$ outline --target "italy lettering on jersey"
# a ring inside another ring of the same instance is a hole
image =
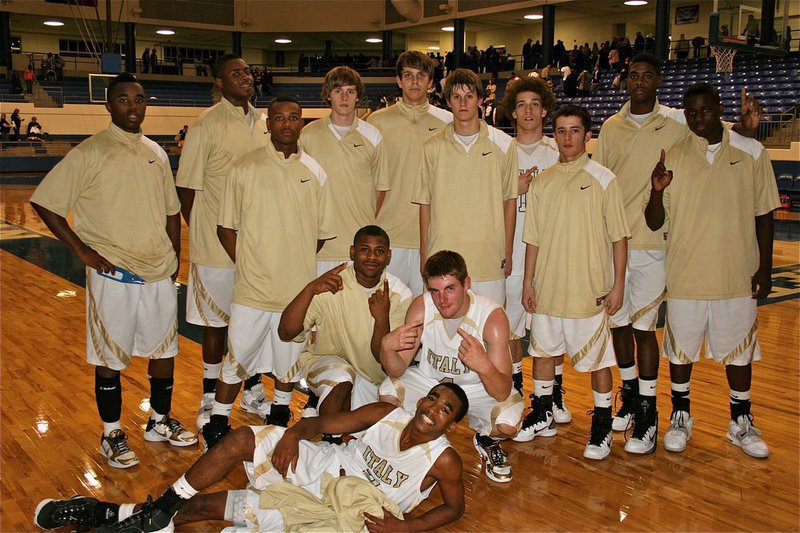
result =
[[[368,466],[362,471],[366,479],[379,489],[382,483],[390,486],[395,489],[400,488],[402,485],[410,476],[398,470],[396,472],[393,466],[385,459],[374,452],[371,446],[366,446],[363,451],[363,458]]]

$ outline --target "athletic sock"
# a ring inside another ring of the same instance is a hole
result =
[[[522,362],[513,362],[512,365],[512,377],[513,387],[521,394],[523,394],[523,385]]]
[[[258,373],[244,381],[244,389],[249,390],[261,383],[261,374]]]
[[[599,392],[593,390],[593,398],[594,402],[595,410],[608,408],[610,410],[612,403],[612,392]]]
[[[161,378],[149,377],[151,393],[150,402],[151,409],[155,415],[165,415],[169,413],[171,409],[172,392],[174,383],[174,378]],[[152,419],[159,420],[164,416],[151,416]]]
[[[736,391],[730,388],[730,409],[731,419],[735,421],[741,416],[745,416],[750,414],[751,405],[750,398],[750,390],[744,391]]]
[[[98,410],[101,420],[105,423],[116,423],[117,427],[113,429],[119,429],[119,421],[121,417],[122,399],[120,376],[119,374],[111,378],[104,378],[95,372],[95,397]]]
[[[625,366],[619,366],[619,372],[623,382],[622,387],[622,393],[624,398],[637,397],[639,392],[638,382],[636,374],[636,367],[634,362],[632,362]]]
[[[212,405],[210,420],[210,422],[216,425],[224,426],[228,424],[228,420],[233,408],[233,404],[224,404],[215,400]]]
[[[563,363],[555,366],[555,384],[559,385],[560,387],[563,383]]]
[[[554,380],[534,380],[534,397],[540,398],[542,402],[542,406],[545,412],[553,412],[553,390],[555,382]]]
[[[282,405],[289,406],[292,396],[292,391],[281,391],[276,389],[274,392],[273,405]]]
[[[215,392],[216,388],[216,384],[219,376],[222,365],[222,363],[215,364],[203,362],[203,393],[206,394]]]
[[[640,376],[638,380],[638,387],[639,395],[646,396],[655,397],[657,390],[657,377],[650,377]]]
[[[672,406],[673,412],[678,411],[684,411],[690,414],[690,382],[680,383],[671,382]]]

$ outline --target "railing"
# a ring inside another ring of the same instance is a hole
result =
[[[795,107],[772,117],[776,118],[765,119],[763,115],[756,134],[756,138],[766,147],[771,148],[786,148],[790,147],[792,142],[796,141],[800,141],[800,120],[798,120],[798,108]]]
[[[35,107],[64,107],[64,93],[62,87],[52,86],[47,86],[39,85],[39,90],[34,89],[33,101]]]

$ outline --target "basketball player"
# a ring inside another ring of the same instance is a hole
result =
[[[623,299],[628,230],[619,185],[613,173],[589,158],[584,146],[591,136],[591,117],[586,109],[572,105],[564,105],[553,115],[554,133],[560,155],[559,162],[536,177],[530,186],[523,239],[527,243],[523,288],[523,304],[532,315],[529,351],[534,357],[545,358],[568,354],[574,369],[580,372],[590,372],[594,401],[594,411],[589,439],[583,457],[600,461],[610,454],[612,441],[611,389],[612,377],[610,368],[615,362],[607,318],[621,307]],[[541,365],[540,379],[550,381],[554,379],[553,365]]]
[[[505,299],[505,277],[511,273],[518,180],[516,154],[511,145],[511,137],[480,120],[478,113],[482,100],[481,81],[475,73],[466,69],[455,69],[444,81],[444,95],[453,113],[454,122],[427,139],[423,147],[423,164],[411,201],[420,205],[420,242],[421,268],[429,256],[443,249],[453,250],[463,256],[474,278],[471,289],[487,296],[502,305]]]
[[[326,176],[319,164],[299,148],[297,143],[303,123],[301,106],[293,97],[279,96],[272,100],[267,114],[271,145],[250,153],[234,164],[228,175],[220,206],[218,235],[223,247],[236,266],[231,312],[228,354],[223,362],[210,420],[202,429],[206,447],[210,448],[231,429],[227,422],[242,380],[259,373],[272,372],[275,378],[275,395],[267,423],[286,426],[290,418],[289,404],[293,387],[290,379],[303,343],[281,341],[277,331],[281,313],[294,297],[315,275],[316,254],[325,240],[333,237],[331,206]]]
[[[419,243],[419,208],[411,203],[413,189],[422,167],[422,159],[419,155],[424,140],[434,132],[439,131],[452,121],[452,113],[429,104],[428,93],[432,90],[434,70],[433,62],[427,54],[416,50],[403,52],[399,57],[396,66],[396,81],[402,92],[402,97],[393,105],[370,114],[368,122],[378,128],[383,136],[388,167],[392,170],[389,177],[390,189],[387,193],[376,223],[386,230],[392,241],[392,260],[387,270],[411,289],[414,296],[420,295],[424,289],[420,272]]]
[[[316,334],[299,358],[299,367],[313,393],[319,398],[318,411],[320,415],[344,412],[377,401],[377,388],[386,376],[379,363],[380,342],[384,335],[402,324],[411,299],[411,291],[396,278],[384,270],[392,258],[389,237],[381,227],[370,225],[356,231],[350,251],[351,265],[341,264],[308,284],[285,309],[280,320],[278,331],[282,340],[289,341],[316,326]]]
[[[86,265],[87,362],[95,367],[95,396],[103,428],[99,450],[113,468],[129,468],[140,463],[136,453],[128,447],[127,437],[120,425],[122,402],[120,372],[130,365],[132,356],[147,357],[150,385],[150,415],[143,438],[149,441],[165,441],[176,446],[188,446],[197,443],[197,437],[170,416],[173,382],[174,357],[178,354],[177,327],[177,295],[173,283],[178,274],[180,246],[180,208],[167,155],[157,144],[142,135],[141,127],[146,111],[146,93],[133,75],[124,72],[108,83],[106,108],[111,116],[111,126],[73,148],[47,175],[31,197],[31,204],[50,230]],[[65,220],[71,210],[74,229]]]
[[[317,271],[318,276],[349,260],[350,236],[366,225],[374,224],[389,186],[388,169],[384,152],[384,142],[378,129],[356,117],[356,105],[365,94],[365,87],[358,73],[349,67],[334,67],[323,80],[322,99],[330,105],[331,112],[328,117],[314,121],[304,128],[300,143],[305,151],[320,163],[330,181],[334,233],[339,237],[328,243],[318,256],[319,263]]]
[[[625,450],[631,453],[644,454],[655,450],[657,435],[656,389],[658,370],[658,345],[655,332],[659,307],[665,296],[665,259],[668,229],[667,224],[654,232],[648,228],[642,215],[642,198],[650,186],[649,168],[658,158],[661,149],[668,150],[689,135],[683,112],[657,103],[657,92],[661,79],[661,61],[651,53],[635,55],[629,68],[628,87],[630,99],[620,111],[603,123],[593,156],[594,160],[612,170],[619,179],[631,232],[624,305],[611,319],[613,341],[622,382],[622,405],[612,422],[614,431],[624,431],[636,420],[631,437],[626,441]],[[761,114],[758,103],[742,91],[742,121],[732,127],[739,133],[753,137]],[[638,379],[634,356],[634,341],[639,364]]]
[[[234,265],[217,238],[217,222],[221,197],[227,173],[232,163],[250,151],[265,147],[269,141],[264,117],[258,118],[258,112],[248,103],[253,91],[253,78],[248,65],[238,55],[226,54],[217,59],[213,67],[214,83],[222,95],[220,102],[201,114],[193,128],[187,135],[176,179],[177,190],[184,218],[190,229],[190,253],[191,263],[187,292],[186,321],[203,327],[203,391],[197,421],[198,429],[208,422],[213,404],[215,389],[225,349],[234,274]],[[241,402],[242,411],[258,414],[262,419],[269,413],[269,402],[264,395],[259,373],[246,385]]]
[[[513,142],[516,149],[519,171],[519,182],[516,223],[511,274],[506,280],[506,310],[511,328],[510,348],[513,362],[513,378],[515,388],[523,395],[522,355],[522,342],[529,317],[522,303],[522,286],[526,245],[522,240],[527,202],[527,193],[532,179],[541,172],[558,162],[559,152],[555,141],[543,135],[544,121],[553,110],[556,100],[554,95],[545,82],[539,78],[525,78],[506,87],[503,108],[515,123],[517,135]],[[532,411],[525,419],[515,441],[529,441],[537,435],[550,436],[555,434],[555,423],[569,423],[572,417],[563,400],[563,355],[551,358],[533,358],[534,394],[532,398]],[[539,379],[542,365],[554,364],[555,381]]]
[[[329,476],[338,477],[342,470],[346,476],[366,481],[369,488],[358,491],[371,498],[376,489],[403,514],[411,512],[437,486],[443,503],[416,517],[401,521],[384,509],[383,518],[363,511],[364,525],[370,531],[429,531],[454,521],[463,515],[465,505],[461,459],[446,437],[469,409],[469,401],[464,391],[454,383],[438,384],[418,400],[414,415],[387,403],[373,403],[359,408],[346,417],[331,415],[302,420],[289,429],[271,426],[240,427],[198,461],[156,500],[140,506],[129,504],[118,505],[80,496],[65,500],[43,500],[37,507],[34,519],[38,527],[49,529],[74,524],[93,527],[98,531],[156,531],[187,523],[208,520],[224,520],[251,531],[285,531],[287,525],[281,514],[286,510],[262,506],[264,496],[283,493],[278,483],[285,481],[319,498],[323,498],[322,487]],[[253,488],[209,494],[197,494],[223,478],[242,460]],[[342,446],[306,440],[322,433],[353,433],[364,431],[362,436]],[[298,496],[293,496],[292,504],[299,507]]]
[[[750,398],[752,362],[762,358],[757,333],[757,299],[767,297],[771,288],[773,229],[772,211],[780,206],[775,178],[768,153],[761,144],[725,128],[721,121],[723,110],[718,91],[706,82],[690,86],[684,96],[684,113],[691,134],[664,153],[653,171],[645,215],[648,228],[657,232],[667,220],[670,228],[666,264],[666,278],[670,293],[663,349],[670,362],[673,410],[669,429],[664,437],[665,450],[683,452],[691,435],[693,425],[689,395],[692,366],[698,360],[704,336],[706,344],[706,356],[724,364],[730,390],[730,420],[727,439],[752,457],[767,458],[769,450],[753,423]]]
[[[380,357],[381,363],[388,377],[379,388],[379,399],[409,409],[437,383],[452,382],[462,387],[470,398],[471,406],[468,415],[469,426],[476,431],[472,442],[486,464],[485,474],[496,482],[511,482],[512,470],[499,440],[512,437],[517,433],[524,405],[522,398],[512,387],[510,354],[508,348],[509,329],[508,320],[501,306],[491,299],[470,290],[471,282],[464,259],[456,252],[444,250],[431,255],[422,273],[428,291],[415,299],[409,308],[404,325],[394,330],[382,339]],[[419,365],[410,366],[419,351]]]

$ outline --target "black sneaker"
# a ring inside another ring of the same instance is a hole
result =
[[[605,458],[610,454],[612,442],[612,420],[609,412],[605,414],[599,412],[596,408],[592,418],[590,437],[583,454],[585,458],[596,460],[601,460]]]
[[[332,444],[341,444],[343,443],[343,439],[341,435],[323,434],[321,441],[326,442],[328,442]]]
[[[523,376],[522,372],[512,373],[512,379],[513,387],[518,393],[524,397],[523,386]]]
[[[207,451],[217,444],[223,437],[232,431],[231,425],[220,424],[214,421],[210,421],[204,425],[201,431],[204,443],[204,451]]]
[[[277,405],[273,404],[270,412],[265,419],[265,423],[268,425],[275,425],[284,427],[288,427],[288,423],[292,417],[290,409],[288,405]]]
[[[613,431],[625,431],[631,427],[633,423],[633,419],[636,409],[638,394],[631,390],[625,388],[621,388],[616,397],[621,398],[621,406],[613,418],[612,427]]]
[[[625,451],[637,454],[647,454],[655,452],[658,432],[658,414],[656,410],[656,401],[655,397],[641,396],[639,399],[637,412],[635,413],[632,437],[625,443]]]
[[[154,505],[151,497],[149,495],[147,500],[143,505],[141,510],[133,514],[128,518],[120,522],[100,526],[95,529],[96,533],[113,532],[136,533],[149,533],[163,531],[174,531],[174,525],[172,521],[172,515]]]
[[[532,405],[531,412],[526,416],[518,433],[513,439],[515,442],[527,442],[532,440],[537,436],[547,437],[556,435],[557,431],[552,409],[552,396],[546,397],[539,397],[532,395]]]
[[[556,424],[565,424],[571,422],[572,418],[571,412],[564,402],[565,389],[556,382],[553,389],[553,414]]]
[[[301,418],[312,418],[318,416],[318,411],[317,409],[319,401],[319,397],[310,390],[308,392],[308,399],[301,412]]]
[[[97,499],[77,495],[65,500],[44,499],[37,505],[34,516],[34,524],[42,529],[53,529],[76,524],[78,531],[87,531],[104,523],[96,517]]]

